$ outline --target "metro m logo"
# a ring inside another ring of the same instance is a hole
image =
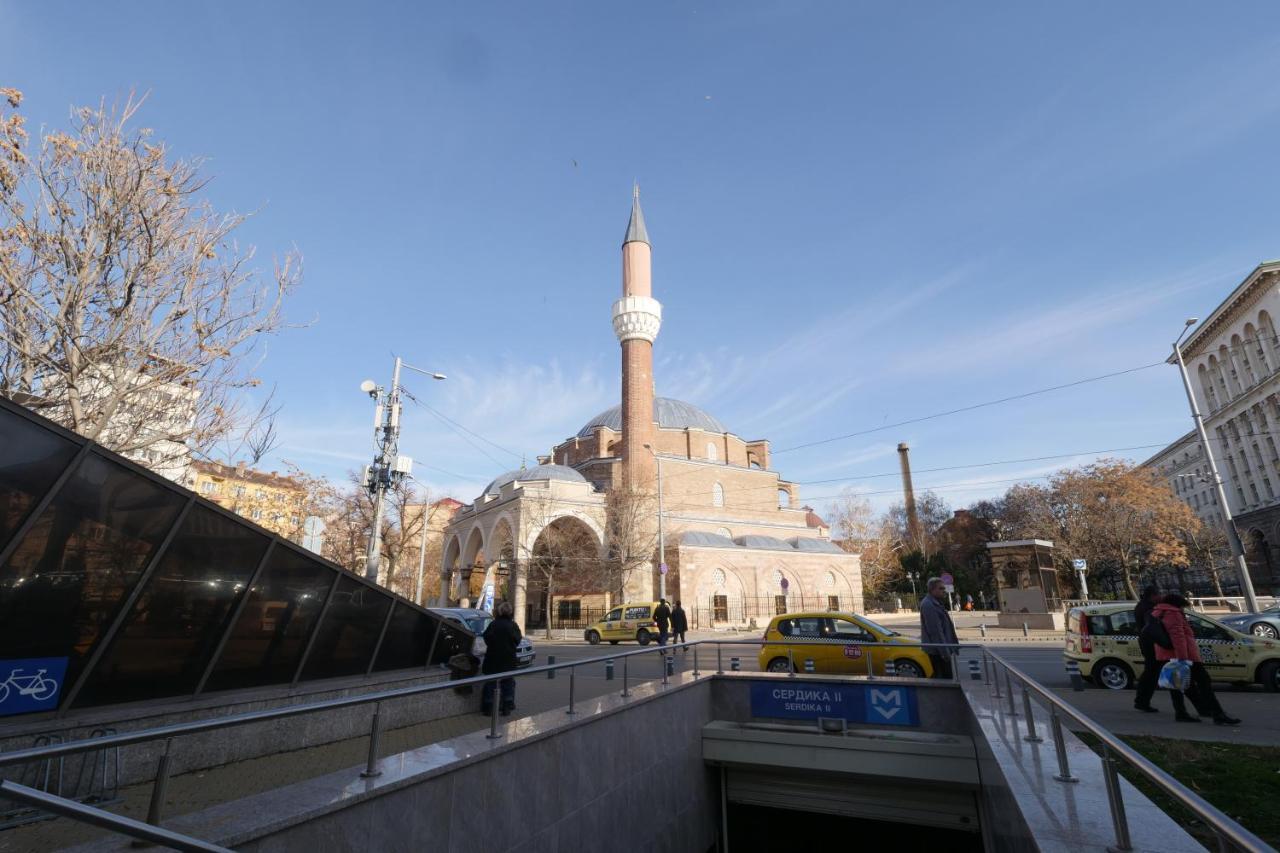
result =
[[[914,725],[914,709],[910,707],[904,689],[900,687],[888,688],[867,687],[866,692],[866,717],[869,722],[896,725]]]

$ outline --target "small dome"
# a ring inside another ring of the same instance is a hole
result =
[[[747,548],[767,550],[793,550],[792,546],[786,542],[774,537],[758,535],[747,535],[734,538],[734,541],[738,544]]]
[[[796,550],[817,553],[827,553],[845,555],[849,554],[829,540],[817,538],[794,537],[788,540]]]
[[[509,483],[546,480],[557,480],[575,482],[587,482],[581,473],[570,467],[556,464],[544,464],[525,469],[525,468],[506,472],[493,480],[484,488],[483,495],[499,494],[502,487]]]
[[[734,548],[738,546],[730,539],[721,535],[702,531],[686,531],[681,536],[681,544],[702,547]]]
[[[714,433],[724,433],[729,432],[720,421],[705,411],[687,402],[663,397],[655,397],[653,405],[654,417],[660,428],[675,429],[695,428]],[[594,417],[577,433],[578,437],[586,438],[591,436],[597,427],[606,427],[616,432],[620,432],[622,428],[621,406],[615,406]]]

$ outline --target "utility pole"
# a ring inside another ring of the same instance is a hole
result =
[[[377,448],[373,463],[365,469],[364,485],[373,498],[373,519],[365,566],[365,578],[375,583],[379,582],[380,555],[382,538],[381,529],[386,491],[412,473],[412,458],[398,455],[398,442],[400,431],[401,395],[400,376],[402,367],[442,380],[446,378],[444,374],[429,372],[405,363],[397,356],[394,362],[392,382],[388,390],[369,379],[362,382],[360,389],[375,400],[375,441]]]
[[[1235,525],[1223,484],[1204,425],[1202,416],[1195,398],[1180,347],[1183,338],[1191,327],[1198,322],[1198,318],[1191,318],[1186,321],[1184,329],[1173,344],[1173,356],[1179,368],[1197,432],[1205,452],[1208,467],[1219,504],[1222,508],[1223,523],[1237,572],[1240,578],[1247,612],[1254,613],[1259,611],[1242,543]]]

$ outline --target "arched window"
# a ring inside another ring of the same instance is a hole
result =
[[[713,507],[723,507],[725,502],[724,487],[718,482],[713,484],[712,495]]]
[[[729,528],[722,527],[717,530],[717,534],[723,537],[728,539],[732,539],[732,535]]]
[[[1241,381],[1230,352],[1224,343],[1219,349],[1219,361],[1226,378],[1232,400],[1242,393]]]
[[[1215,384],[1218,390],[1221,402],[1224,406],[1230,399],[1230,395],[1227,389],[1222,366],[1215,355],[1210,355],[1208,360],[1211,377]]]
[[[790,499],[791,497],[789,491],[783,488],[779,488],[777,491],[779,507],[786,507],[790,506]]]
[[[706,446],[706,458],[711,461],[717,461],[718,457],[717,448],[715,442],[708,442]]]
[[[1232,348],[1236,358],[1243,372],[1241,378],[1243,388],[1252,387],[1257,381],[1249,356],[1250,345],[1244,343],[1238,335],[1233,335],[1231,341]]]
[[[1262,333],[1251,324],[1247,324],[1245,328],[1245,344],[1252,354],[1253,369],[1258,379],[1260,380],[1270,375],[1272,371],[1271,362],[1266,347],[1266,343],[1262,337]]]
[[[1262,345],[1271,356],[1270,363],[1280,370],[1280,340],[1277,340],[1277,333],[1271,317],[1268,312],[1262,311],[1259,315],[1259,324],[1258,333]]]
[[[1198,376],[1202,392],[1211,410],[1216,410],[1218,407],[1217,397],[1211,381],[1209,377],[1209,373],[1204,364],[1201,364],[1198,369]]]

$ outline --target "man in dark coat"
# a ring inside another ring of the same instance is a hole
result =
[[[935,644],[945,644],[952,646],[958,644],[955,628],[946,606],[943,602],[947,595],[944,583],[940,578],[934,577],[927,580],[927,594],[921,601],[919,606],[921,630],[921,642],[927,644],[924,649],[930,658],[933,670],[933,677],[941,679],[951,679],[953,675],[950,655],[954,649]]]
[[[495,608],[495,618],[486,628],[482,636],[486,644],[486,650],[482,666],[482,673],[487,675],[513,671],[518,667],[517,649],[522,637],[521,631],[513,620],[514,610],[510,602],[502,602]],[[505,717],[514,709],[515,678],[505,678],[498,681],[500,692],[499,713]],[[481,707],[481,713],[491,714],[493,707],[495,681],[490,681],[483,684]]]
[[[1163,664],[1157,657],[1153,640],[1142,631],[1154,607],[1161,602],[1161,596],[1156,586],[1150,584],[1143,591],[1140,599],[1134,611],[1134,628],[1143,657],[1144,667],[1138,681],[1134,704],[1136,710],[1150,713],[1158,711],[1150,703],[1157,688],[1158,680]],[[1174,690],[1168,691],[1177,719],[1184,720],[1190,717],[1186,709],[1184,693]]]
[[[671,619],[671,610],[665,599],[660,599],[659,604],[655,609],[653,613],[653,618],[657,625],[659,631],[658,644],[663,647],[666,643],[669,635]]]
[[[688,629],[688,622],[686,613],[682,607],[681,603],[678,599],[672,612],[672,637],[673,643],[682,643],[686,642],[686,633]],[[684,651],[688,652],[688,647],[684,646]]]

